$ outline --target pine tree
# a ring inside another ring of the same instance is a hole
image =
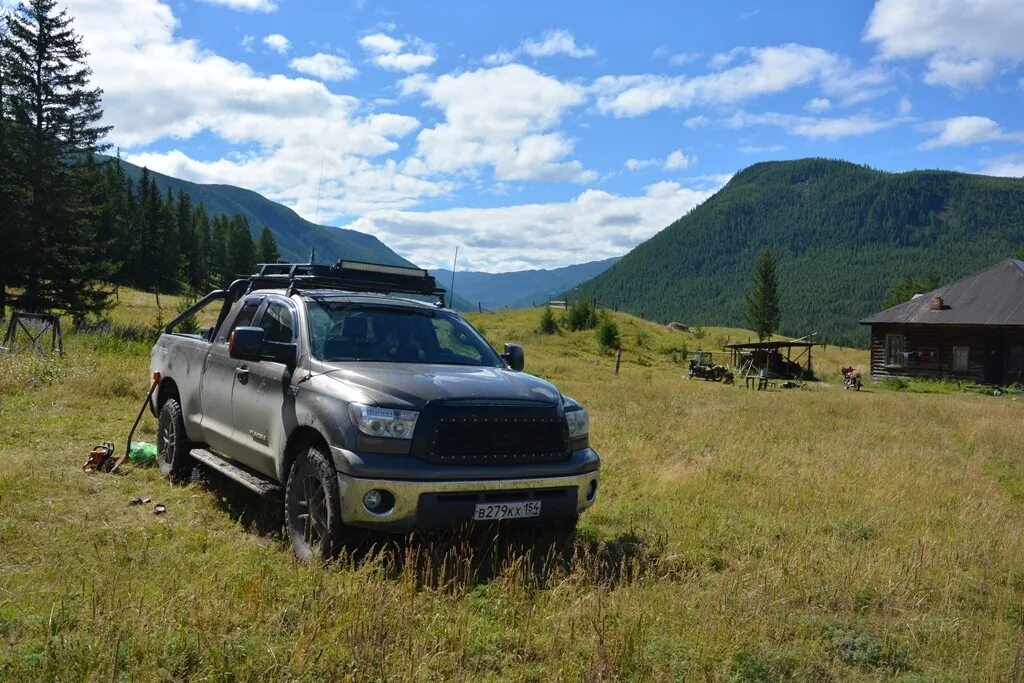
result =
[[[31,0],[6,16],[4,74],[7,90],[5,98],[16,133],[13,143],[21,148],[21,163],[14,167],[15,183],[25,191],[27,210],[16,227],[24,238],[10,242],[12,261],[17,267],[14,278],[24,289],[15,302],[21,308],[32,311],[63,311],[79,316],[105,309],[109,295],[100,287],[109,274],[92,262],[96,220],[88,196],[95,180],[93,164],[81,162],[104,147],[100,142],[110,129],[97,125],[102,115],[99,89],[89,87],[91,72],[85,62],[87,55],[66,11],[56,12],[56,0]]]
[[[770,249],[766,247],[756,262],[754,269],[752,288],[747,298],[746,320],[749,328],[756,333],[760,341],[770,338],[773,333],[779,329],[781,314],[779,288],[776,263]]]
[[[280,258],[279,248],[275,238],[268,226],[264,226],[260,234],[256,248],[256,257],[257,263],[276,263]]]

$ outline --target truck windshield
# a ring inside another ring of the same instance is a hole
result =
[[[458,316],[446,311],[421,311],[388,307],[373,308],[346,302],[336,302],[314,299],[308,304],[311,346],[314,357],[324,361],[365,361],[501,367],[501,360],[485,340],[468,324]]]

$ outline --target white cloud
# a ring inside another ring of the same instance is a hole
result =
[[[579,262],[621,255],[688,212],[718,189],[721,179],[716,179],[716,188],[697,190],[683,187],[673,181],[650,185],[643,195],[621,196],[589,188],[568,202],[483,208],[461,208],[426,212],[404,211],[378,211],[359,218],[344,227],[374,234],[415,262],[426,267],[451,267],[447,260],[456,245],[460,245],[460,262],[468,269],[494,272],[565,265],[566,253]]]
[[[264,46],[265,45],[279,54],[284,54],[288,52],[291,44],[288,38],[281,34],[276,33],[267,35],[263,39]]]
[[[575,58],[590,57],[596,55],[596,50],[589,46],[578,46],[572,33],[563,29],[558,29],[545,32],[541,40],[537,41],[530,39],[526,40],[515,50],[498,52],[485,57],[484,62],[488,64],[506,64],[510,63],[523,54],[536,58],[558,56],[565,56]]]
[[[243,63],[231,61],[174,35],[177,23],[169,6],[155,0],[71,0],[69,9],[89,53],[95,84],[104,89],[104,123],[115,125],[110,141],[122,148],[126,158],[159,171],[201,182],[234,183],[290,205],[308,218],[313,218],[321,158],[325,168],[321,215],[325,220],[382,208],[409,208],[425,198],[450,193],[453,183],[413,176],[400,163],[384,157],[397,151],[402,138],[410,137],[420,126],[416,118],[388,113],[365,114],[355,98],[331,92],[323,83],[311,79],[260,75]],[[221,159],[197,160],[173,146],[173,138],[186,140],[203,131],[242,149]],[[170,141],[168,153],[145,152],[142,146],[157,140]]]
[[[1023,153],[1005,155],[994,159],[988,159],[984,161],[981,172],[983,174],[988,175],[1008,177],[1020,177],[1024,176],[1024,155]]]
[[[910,115],[912,111],[913,107],[912,102],[905,96],[900,98],[898,105],[898,111],[899,115],[905,117]]]
[[[995,64],[992,59],[971,57],[947,53],[938,53],[928,59],[928,70],[923,78],[924,82],[930,85],[941,85],[956,90],[961,90],[974,86],[981,86],[990,79],[995,69]]]
[[[251,52],[255,41],[255,36],[246,33],[243,37],[240,43],[243,49],[247,52]]]
[[[256,12],[262,12],[266,13],[275,11],[278,5],[272,0],[204,0],[210,4],[219,5],[231,8],[231,9]]]
[[[688,156],[680,150],[676,150],[669,154],[665,161],[664,168],[667,170],[680,170],[685,169],[696,162],[696,156]]]
[[[831,108],[831,102],[828,98],[816,97],[807,102],[805,108],[810,111],[817,112],[825,111]]]
[[[553,129],[567,111],[583,103],[585,94],[581,88],[539,73],[523,65],[513,64],[500,67],[431,78],[421,74],[407,78],[402,83],[403,94],[424,94],[428,105],[441,109],[446,117],[444,121],[419,133],[417,155],[431,171],[452,172],[490,165],[497,180],[567,180],[586,182],[595,178],[595,173],[583,169],[579,161],[566,161],[573,148],[573,141]]]
[[[340,56],[326,53],[318,53],[311,56],[292,59],[288,64],[292,69],[328,81],[346,80],[352,78],[358,74],[358,70],[353,67],[346,59]]]
[[[670,64],[674,66],[683,66],[697,60],[701,57],[700,53],[692,53],[680,53],[671,55],[669,59]]]
[[[901,120],[881,120],[866,114],[861,114],[844,117],[828,118],[801,116],[771,112],[756,114],[738,112],[724,122],[730,128],[739,128],[751,126],[775,126],[780,127],[790,134],[815,139],[835,140],[845,137],[869,134],[897,125]]]
[[[387,69],[408,72],[416,71],[431,66],[436,60],[433,46],[418,39],[413,39],[407,42],[382,33],[375,33],[360,38],[359,42],[361,46],[371,54],[371,61],[381,67]],[[412,44],[413,50],[403,50],[406,46]]]
[[[629,171],[635,171],[653,167],[658,167],[668,171],[683,170],[697,163],[697,157],[694,155],[686,155],[680,150],[675,150],[668,155],[665,159],[628,159],[624,165]]]
[[[1019,38],[1024,32],[1024,4],[1018,0],[878,0],[871,13],[865,31],[864,39],[876,42],[881,56],[887,59],[929,58],[924,81],[934,85],[943,85],[956,89],[984,83],[992,76],[997,62],[1004,61],[1014,64],[1024,61],[1024,42]]]
[[[968,146],[990,142],[1009,141],[1024,141],[1024,132],[1007,132],[1002,129],[997,122],[987,117],[979,116],[960,116],[925,125],[923,129],[938,132],[936,136],[922,143],[918,148],[922,150],[928,150],[951,146]]]
[[[684,126],[693,129],[704,127],[711,123],[711,119],[704,115],[691,116],[684,121]]]
[[[817,81],[827,94],[838,96],[846,103],[857,103],[876,96],[887,90],[888,73],[876,67],[862,70],[855,70],[849,61],[822,49],[794,44],[763,48],[738,48],[715,56],[711,61],[712,72],[692,78],[649,74],[630,76],[605,76],[597,79],[592,88],[600,111],[619,117],[639,116],[660,108],[686,108],[698,105],[732,104],[743,100],[782,92]],[[743,63],[736,63],[740,58],[747,58]]]

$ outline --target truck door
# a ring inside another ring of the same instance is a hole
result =
[[[232,446],[232,391],[236,381],[236,371],[246,362],[229,357],[227,343],[230,331],[236,327],[250,325],[264,301],[264,295],[246,297],[233,321],[229,318],[218,332],[210,349],[203,372],[200,390],[201,395],[202,415],[201,425],[207,444],[221,453],[234,457],[236,449]]]
[[[294,396],[291,391],[293,370],[282,363],[267,359],[246,363],[247,377],[236,377],[232,395],[232,419],[234,427],[232,456],[255,470],[271,476],[276,475],[276,456],[284,450],[284,440],[295,424]],[[265,341],[293,343],[297,340],[297,314],[293,302],[282,297],[268,297],[268,302],[256,324],[263,328]]]

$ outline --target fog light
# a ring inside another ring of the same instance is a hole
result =
[[[597,491],[598,483],[597,479],[592,479],[588,486],[586,497],[588,501],[592,501],[595,499]]]
[[[364,495],[363,500],[364,506],[371,511],[375,511],[380,507],[382,500],[382,496],[379,490],[374,489],[369,491]]]

